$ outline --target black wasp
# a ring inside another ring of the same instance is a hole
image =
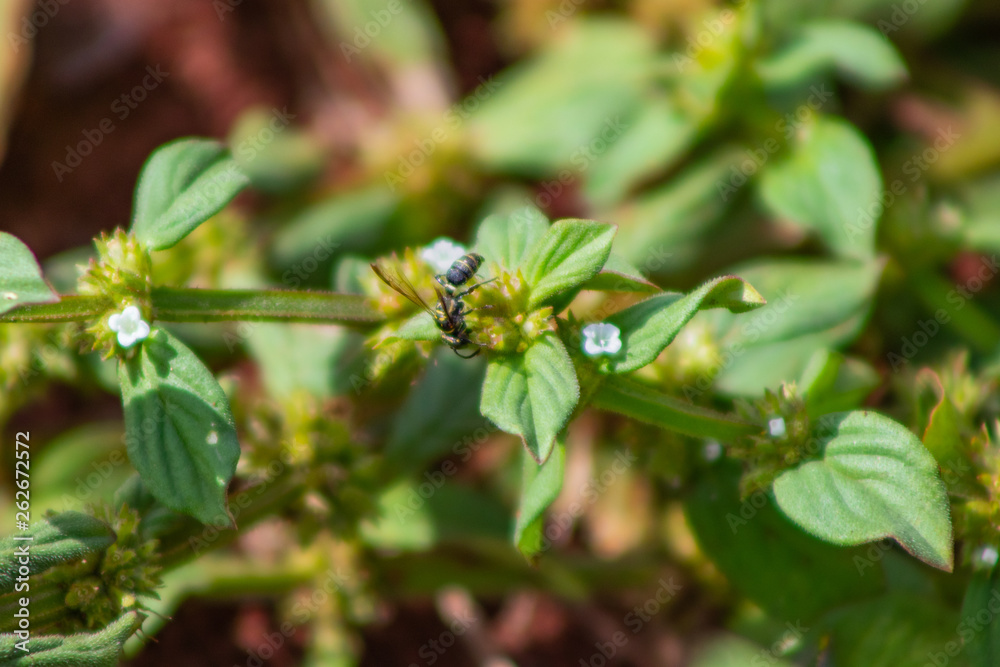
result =
[[[484,260],[480,254],[468,253],[456,260],[446,272],[434,278],[443,289],[434,288],[438,301],[432,309],[420,296],[409,280],[398,271],[397,264],[380,261],[370,265],[376,274],[390,287],[429,313],[442,333],[441,338],[461,358],[471,358],[480,353],[480,349],[469,355],[463,355],[458,351],[470,345],[479,345],[470,339],[465,317],[471,310],[466,310],[463,298],[488,281],[476,284],[464,289],[460,289],[474,277]]]

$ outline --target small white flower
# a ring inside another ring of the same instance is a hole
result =
[[[710,462],[716,460],[721,456],[723,451],[722,446],[718,441],[711,440],[706,442],[703,448],[703,456],[705,460]]]
[[[992,568],[1000,558],[1000,553],[998,553],[997,549],[991,546],[983,546],[975,555],[976,562],[986,568]]]
[[[582,331],[583,337],[583,350],[589,356],[594,357],[602,355],[614,355],[621,349],[622,343],[620,336],[620,330],[611,323],[602,323],[588,324]]]
[[[429,264],[439,273],[445,273],[451,266],[454,262],[466,254],[467,249],[446,237],[440,237],[431,244],[423,248],[420,252],[421,258]]]
[[[118,343],[124,348],[129,348],[135,343],[148,337],[150,330],[150,325],[143,320],[139,308],[133,305],[127,307],[120,313],[112,314],[108,320],[108,327],[117,334]]]
[[[769,434],[775,438],[782,438],[786,433],[786,427],[785,420],[781,416],[773,419],[769,420],[768,425]]]

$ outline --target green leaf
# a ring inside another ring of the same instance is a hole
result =
[[[250,106],[241,112],[232,122],[227,140],[236,163],[247,176],[253,188],[271,195],[293,195],[296,190],[306,187],[322,174],[326,166],[327,150],[310,132],[291,125],[296,116],[285,107],[281,109],[261,106]]]
[[[953,563],[951,523],[947,495],[934,458],[911,432],[897,422],[873,412],[856,411],[828,415],[817,423],[813,435],[823,457],[782,473],[773,484],[778,505],[795,522],[811,533],[834,544],[853,545],[891,537],[917,558],[935,567],[951,572]]]
[[[40,454],[31,460],[32,486],[32,513],[39,513],[43,508],[56,510],[81,509],[87,504],[111,500],[117,488],[134,472],[128,462],[120,419],[104,421],[95,416],[87,423],[71,428],[48,440]],[[118,386],[115,365],[111,362],[112,390],[116,392]],[[76,491],[71,495],[65,493],[69,489]]]
[[[626,121],[642,103],[643,90],[655,67],[656,46],[650,35],[633,22],[603,18],[568,22],[537,57],[527,59],[489,82],[491,90],[485,90],[468,122],[470,148],[477,159],[493,170],[512,171],[543,178],[563,168],[580,170],[627,132]],[[553,187],[564,188],[564,183],[556,180]]]
[[[556,335],[544,335],[533,344],[524,355],[514,355],[498,358],[489,363],[483,387],[480,409],[482,414],[506,432],[521,436],[529,454],[539,463],[546,461],[551,453],[556,435],[565,425],[580,398],[580,390],[574,367],[561,340]]]
[[[428,90],[436,90],[445,67],[446,40],[437,15],[426,2],[402,2],[390,5],[380,0],[321,0],[313,6],[310,20],[315,21],[326,30],[330,43],[337,44],[338,57],[343,56],[345,63],[353,67],[379,67],[392,72],[406,71],[424,74],[429,77],[426,83]],[[378,22],[369,29],[368,24],[373,20]]]
[[[694,319],[706,324],[719,342],[722,362],[715,377],[717,390],[734,395],[757,397],[765,387],[775,387],[801,378],[817,349],[837,347],[848,343],[860,332],[868,315],[883,266],[881,262],[828,261],[796,259],[759,261],[732,267],[731,272],[741,276],[768,298],[768,304],[749,315],[735,315],[720,309],[701,313]]]
[[[592,398],[592,405],[599,409],[616,412],[668,430],[697,437],[712,438],[725,442],[730,442],[742,436],[761,432],[761,427],[666,394],[629,378],[610,376],[600,386]]]
[[[940,393],[940,399],[928,416],[928,423],[921,441],[938,463],[950,494],[954,496],[968,498],[976,497],[981,491],[981,483],[977,478],[976,466],[969,466],[968,455],[963,451],[961,430],[962,419],[961,414],[947,394],[937,377],[933,376]]]
[[[484,378],[485,365],[460,358],[446,347],[439,347],[423,375],[410,390],[404,402],[396,412],[385,450],[388,459],[406,469],[415,468],[448,452],[457,453],[462,452],[464,461],[495,429],[479,413],[480,393]]]
[[[838,667],[875,667],[926,666],[968,667],[959,635],[956,631],[969,625],[963,623],[954,609],[937,598],[895,592],[871,600],[844,607],[833,612],[829,630],[824,628],[829,638],[829,659]]]
[[[430,314],[425,312],[421,312],[406,320],[397,330],[384,338],[381,343],[390,342],[396,340],[425,341],[441,341],[441,331]]]
[[[597,206],[604,207],[612,205],[622,200],[629,190],[651,175],[666,170],[695,139],[698,125],[689,112],[666,100],[652,99],[642,105],[628,121],[628,130],[591,164],[585,173],[584,194]]]
[[[845,257],[865,259],[874,256],[874,238],[876,223],[881,214],[881,200],[882,181],[874,153],[866,138],[851,124],[843,120],[821,117],[815,123],[800,130],[788,156],[776,159],[765,168],[759,184],[764,203],[773,214],[816,232],[835,253]]]
[[[991,568],[974,571],[965,593],[961,615],[963,620],[958,629],[967,656],[974,667],[989,667],[1000,664],[1000,617],[997,613],[1000,599],[1000,569],[995,566]],[[982,619],[988,613],[988,621],[983,624]]]
[[[800,619],[808,623],[832,608],[882,593],[886,584],[881,565],[866,557],[864,547],[847,548],[834,546],[808,534],[786,519],[765,492],[758,492],[744,499],[739,494],[740,465],[724,461],[705,470],[697,479],[684,503],[685,515],[700,548],[736,589],[776,619]]]
[[[538,554],[543,548],[544,512],[558,496],[562,488],[565,464],[565,443],[560,440],[548,460],[540,465],[531,457],[523,456],[521,496],[513,536],[515,545],[522,554],[529,559]]]
[[[17,238],[5,232],[0,232],[0,314],[5,313],[23,304],[42,303],[50,303],[59,301],[59,297],[42,277],[41,269],[30,250]]]
[[[509,271],[515,271],[529,253],[543,238],[551,225],[545,215],[534,206],[524,206],[507,215],[495,214],[486,217],[479,226],[476,237],[475,250],[487,258],[498,263]]]
[[[400,207],[400,196],[381,185],[337,193],[291,214],[284,214],[266,221],[279,228],[268,248],[271,262],[287,270],[282,273],[282,279],[288,287],[296,288],[310,284],[299,263],[308,257],[317,263],[310,273],[320,282],[326,275],[326,269],[337,253],[370,249],[383,236],[387,224]]]
[[[597,275],[582,285],[581,289],[590,290],[628,292],[659,292],[660,288],[645,278],[639,269],[615,252],[611,252],[605,264]]]
[[[214,140],[190,138],[175,141],[160,147],[153,153],[142,168],[136,191],[134,212],[131,233],[153,251],[172,247],[202,223],[217,213],[249,184],[249,179],[239,168],[224,145]]]
[[[29,530],[20,532],[13,536],[0,539],[0,595],[13,591],[19,568],[19,549],[27,547],[31,553],[26,566],[30,575],[38,574],[56,565],[77,560],[85,555],[100,551],[115,542],[115,534],[107,524],[89,515],[74,511],[67,511],[32,522]],[[31,541],[14,539],[16,537],[32,537]]]
[[[277,399],[291,399],[305,392],[319,399],[329,398],[335,394],[335,368],[338,356],[351,347],[355,333],[343,327],[277,323],[258,323],[253,325],[239,325],[234,332],[224,334],[227,346],[231,351],[238,345],[244,345],[258,364],[259,378],[270,397]]]
[[[806,399],[807,410],[810,416],[818,416],[852,409],[860,405],[863,401],[880,383],[881,379],[877,371],[866,362],[858,358],[848,357],[837,351],[822,347],[814,353],[798,382]]]
[[[922,439],[924,445],[941,465],[952,463],[961,456],[961,434],[960,430],[961,418],[958,410],[942,388],[942,394],[940,400],[931,413],[928,424]]]
[[[227,508],[226,488],[235,471],[240,449],[227,397],[212,374],[192,351],[165,330],[156,329],[142,344],[133,358],[119,362],[119,377],[124,405],[127,445],[130,460],[153,495],[171,509],[191,515],[203,523],[231,525],[232,521]]]
[[[690,667],[753,667],[755,663],[769,667],[793,667],[791,663],[775,655],[767,649],[741,638],[733,636],[724,636],[713,639],[711,643],[699,649]]]
[[[737,166],[746,157],[744,152],[733,147],[726,147],[688,165],[665,183],[633,196],[610,216],[620,226],[614,249],[625,258],[651,273],[690,267],[704,261],[705,248],[715,247],[714,228],[722,223],[733,202],[719,189],[728,182]]]
[[[534,246],[522,266],[523,273],[531,288],[529,307],[533,309],[548,305],[552,297],[581,285],[598,274],[609,257],[616,230],[615,226],[592,221],[569,219],[556,222]]]
[[[981,306],[973,299],[960,300],[961,306],[950,307],[959,293],[955,291],[955,285],[953,281],[940,275],[937,270],[929,266],[915,268],[907,272],[907,285],[911,293],[920,299],[928,308],[928,312],[936,312],[943,304],[948,303],[947,320],[943,318],[939,321],[964,338],[973,349],[984,354],[993,353],[997,348],[997,342],[1000,338],[1000,327],[993,312]],[[894,370],[908,359],[893,352],[887,357]],[[995,258],[989,261],[995,262]]]
[[[799,85],[814,81],[826,70],[834,69],[849,82],[872,89],[880,89],[894,86],[906,78],[907,72],[904,62],[890,41],[872,27],[854,21],[825,19],[803,25],[795,39],[776,53],[758,62],[757,70],[768,87]]]
[[[740,313],[755,309],[767,303],[763,297],[747,282],[737,276],[723,276],[707,282],[686,296],[674,293],[667,293],[651,297],[613,315],[606,320],[621,330],[622,349],[618,356],[612,359],[609,368],[613,373],[624,373],[633,371],[650,363],[670,344],[683,327],[700,310],[715,308],[726,308],[731,312]]]
[[[440,470],[426,472],[420,480],[406,481],[388,487],[377,498],[377,516],[362,523],[361,534],[365,543],[376,548],[411,551],[426,551],[443,541],[456,541],[466,543],[477,538],[487,538],[499,542],[509,540],[511,528],[510,512],[495,496],[474,488],[448,480],[448,476],[458,473],[459,464],[450,459],[442,464]]]

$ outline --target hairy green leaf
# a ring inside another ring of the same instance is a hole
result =
[[[616,229],[613,225],[585,220],[568,219],[555,222],[534,246],[522,265],[523,274],[531,287],[529,308],[537,308],[550,304],[552,297],[576,287],[595,277],[602,269],[609,256]]]
[[[621,330],[622,349],[617,357],[611,359],[610,370],[615,373],[631,372],[652,362],[673,340],[683,327],[700,310],[715,308],[725,308],[732,312],[746,312],[763,305],[767,302],[749,283],[735,276],[723,276],[707,282],[686,296],[674,293],[667,293],[654,296],[616,313],[606,320]]]
[[[114,542],[115,534],[106,523],[89,515],[74,511],[67,511],[32,522],[29,530],[19,532],[12,536],[0,539],[0,594],[12,592],[20,564],[26,565],[30,574],[37,574],[59,564],[74,561],[87,554],[98,552]],[[25,554],[24,549],[28,550],[26,562],[19,561],[19,557]],[[15,537],[33,538],[30,540],[19,540]]]
[[[657,292],[661,291],[659,287],[645,278],[641,271],[630,262],[613,251],[599,273],[581,286],[581,289],[603,291],[634,292]]]
[[[240,449],[227,397],[212,374],[191,350],[165,330],[155,329],[132,358],[118,364],[124,406],[128,456],[152,495],[172,509],[191,515],[204,523],[230,525],[232,521],[227,508],[226,488],[235,471]]]
[[[525,354],[499,357],[489,363],[483,389],[480,407],[482,414],[506,432],[521,436],[529,454],[539,463],[546,461],[551,453],[556,436],[565,424],[580,398],[580,389],[573,364],[561,340],[556,335],[545,335],[534,343]]]
[[[189,138],[175,141],[160,147],[153,153],[142,168],[136,191],[131,233],[151,250],[160,250],[172,247],[202,223],[217,213],[249,184],[249,179],[237,165],[223,144],[209,139]]]
[[[30,250],[20,240],[8,233],[0,232],[0,315],[23,304],[42,303],[50,303],[59,301],[59,297],[42,277],[41,269]]]
[[[123,644],[141,626],[142,616],[133,610],[125,613],[101,631],[90,633],[80,633],[68,635],[50,635],[32,636],[27,644],[29,652],[21,651],[17,646],[19,639],[14,634],[0,634],[0,663],[5,667],[116,667],[119,663],[119,658]]]
[[[475,249],[490,261],[494,261],[510,271],[516,270],[528,254],[541,240],[550,226],[548,219],[535,206],[524,206],[507,215],[493,214],[484,219],[477,231]]]
[[[918,559],[949,572],[953,564],[951,520],[947,495],[934,458],[911,432],[893,420],[868,410],[827,415],[817,423],[812,440],[822,452],[822,458],[782,473],[773,484],[777,504],[795,522],[814,535],[835,544],[852,545],[892,537]]]
[[[382,342],[390,342],[394,340],[427,341],[437,341],[441,340],[441,331],[430,314],[425,312],[420,312],[402,323],[396,331],[384,338]]]

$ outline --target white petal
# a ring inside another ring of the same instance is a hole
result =
[[[621,338],[615,337],[605,342],[604,347],[605,351],[613,355],[620,351],[622,344]]]
[[[591,338],[587,337],[584,341],[583,346],[584,352],[588,355],[592,356],[596,356],[600,355],[602,351],[602,347]]]
[[[125,308],[122,313],[122,318],[127,321],[133,322],[141,320],[141,312],[137,306],[132,305]]]
[[[134,332],[135,340],[142,340],[148,337],[150,330],[150,325],[143,320],[140,320],[136,325]]]
[[[720,457],[722,453],[722,447],[720,443],[714,440],[706,442],[703,449],[703,455],[706,461],[714,461]]]
[[[121,326],[121,314],[117,313],[111,315],[108,319],[108,325],[111,330],[116,332],[120,330]]]
[[[618,335],[619,331],[616,326],[604,322],[602,322],[595,325],[595,329],[601,338],[608,338]]]
[[[976,560],[982,565],[987,567],[991,567],[997,563],[998,559],[1000,559],[1000,554],[993,546],[985,546],[976,553],[975,556]]]
[[[135,341],[135,336],[130,332],[120,331],[117,336],[117,340],[122,347],[127,348],[131,347]]]
[[[453,263],[467,252],[466,248],[456,243],[452,240],[446,237],[441,237],[422,249],[420,253],[421,258],[429,264],[436,270],[443,273],[449,269]]]
[[[773,419],[769,420],[768,425],[769,432],[772,437],[778,438],[783,437],[786,433],[786,428],[785,419],[778,417]]]

